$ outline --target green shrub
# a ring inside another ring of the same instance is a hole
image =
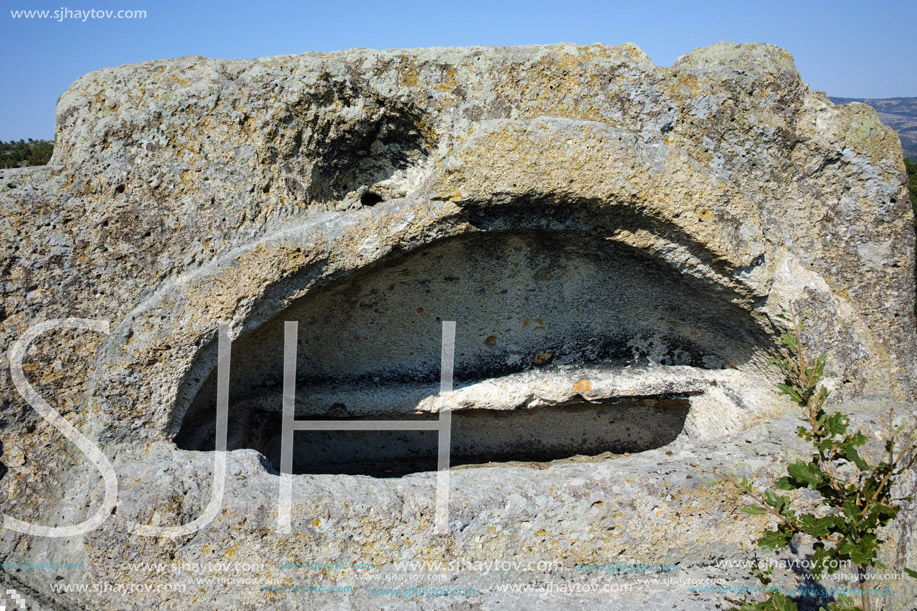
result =
[[[824,408],[829,392],[821,385],[826,361],[824,354],[811,360],[801,338],[805,319],[785,311],[784,316],[791,329],[780,338],[785,347],[783,358],[771,361],[784,373],[784,382],[778,385],[779,392],[788,396],[801,408],[803,424],[797,428],[797,435],[812,448],[808,460],[798,460],[787,467],[787,474],[764,491],[757,491],[745,477],[739,482],[729,479],[755,502],[741,511],[755,515],[772,515],[778,522],[757,541],[760,547],[777,549],[788,546],[794,537],[804,537],[813,542],[812,575],[817,579],[837,571],[846,564],[856,567],[860,591],[869,589],[869,569],[882,568],[876,556],[884,540],[879,532],[900,512],[899,499],[893,498],[891,490],[897,478],[913,466],[916,460],[913,431],[906,434],[892,426],[893,412],[889,412],[882,460],[870,460],[859,453],[868,439],[862,431],[849,432],[849,418],[841,412],[829,412]],[[733,601],[741,611],[795,611],[797,604],[778,592],[771,592],[763,602]],[[812,513],[794,509],[794,501],[780,492],[805,489],[818,492],[817,508]],[[848,598],[829,604],[828,610],[870,610],[869,594],[863,593],[858,604]],[[768,573],[757,573],[765,587],[771,580]],[[913,578],[917,573],[904,569]]]

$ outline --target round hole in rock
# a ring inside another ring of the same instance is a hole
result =
[[[373,206],[383,201],[383,198],[378,194],[370,191],[366,191],[361,195],[360,200],[361,204],[368,207]]]
[[[698,371],[740,367],[767,347],[767,338],[727,288],[711,286],[633,248],[581,232],[528,230],[478,233],[443,240],[406,254],[394,255],[312,291],[271,320],[237,339],[232,347],[229,448],[254,448],[276,461],[280,428],[284,320],[299,320],[296,419],[436,418],[442,320],[456,320],[455,389],[461,403],[453,406],[454,465],[513,460],[534,462],[607,452],[636,452],[667,444],[682,430]],[[294,469],[299,472],[401,474],[435,468],[435,432],[296,432]],[[182,414],[176,442],[180,448],[205,451],[214,448],[215,363],[208,363],[209,376]],[[601,379],[606,387],[620,377],[642,375],[658,390],[624,395],[571,393],[579,379]],[[665,377],[663,395],[658,392],[660,376]]]

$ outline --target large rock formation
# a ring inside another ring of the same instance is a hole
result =
[[[837,106],[804,85],[788,53],[773,46],[718,44],[685,55],[671,68],[656,67],[635,45],[354,51],[237,61],[185,58],[104,69],[78,79],[58,101],[55,154],[50,167],[2,173],[0,345],[7,347],[40,320],[73,317],[110,321],[110,334],[59,329],[37,337],[24,362],[29,382],[113,461],[120,488],[115,514],[86,535],[51,540],[4,529],[0,553],[7,562],[84,562],[83,571],[4,571],[7,581],[50,607],[143,608],[153,599],[165,607],[302,608],[302,593],[264,592],[259,585],[312,584],[318,575],[280,565],[311,560],[374,563],[377,587],[396,559],[556,561],[566,567],[515,574],[518,583],[583,581],[571,567],[624,558],[704,572],[715,558],[740,557],[753,549],[754,531],[736,527],[732,499],[705,486],[686,464],[707,452],[754,470],[776,460],[792,418],[771,390],[780,308],[805,310],[809,343],[827,355],[834,399],[915,399],[914,237],[899,140],[865,104]],[[45,525],[72,525],[97,512],[105,490],[97,469],[15,392],[4,349],[1,380],[5,515]],[[436,443],[426,433],[296,436],[293,536],[276,533],[283,336],[285,320],[299,320],[298,418],[403,417],[453,407],[457,462],[527,461],[455,471],[448,535],[433,535]],[[234,338],[226,493],[219,515],[200,532],[172,538],[133,534],[129,523],[168,527],[193,521],[208,503],[213,475],[218,325],[227,320]],[[248,585],[217,579],[202,586],[190,570],[152,577],[129,563],[201,563],[234,560],[252,564]],[[496,588],[507,576],[469,573],[451,581],[478,593],[403,604],[513,606]],[[456,320],[456,391],[438,397],[440,323]],[[331,571],[323,579],[354,587],[353,594],[309,598],[309,605],[387,605],[352,573]],[[144,600],[118,591],[60,593],[59,583],[128,584],[147,581],[164,585]],[[707,609],[718,595],[690,597],[686,587],[651,591],[647,599]],[[753,459],[740,432],[752,426],[769,452]],[[628,458],[570,458],[605,452],[645,452]],[[519,605],[558,599],[534,594]],[[530,462],[567,459],[539,470]]]

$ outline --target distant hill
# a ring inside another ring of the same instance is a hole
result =
[[[27,142],[22,140],[5,142],[0,141],[0,169],[44,165],[49,162],[53,149],[53,142],[49,141],[29,139]]]
[[[905,156],[917,162],[917,97],[910,97],[879,99],[829,97],[836,104],[843,104],[851,102],[859,102],[867,104],[876,109],[883,122],[897,132],[901,140]]]

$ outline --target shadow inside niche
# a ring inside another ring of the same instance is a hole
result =
[[[682,430],[689,410],[687,398],[648,398],[640,400],[612,403],[583,403],[516,410],[466,409],[452,412],[451,467],[510,461],[543,462],[577,457],[638,452],[660,447],[672,442]],[[437,469],[438,437],[435,431],[294,431],[294,474],[340,474],[394,477]],[[281,415],[275,412],[252,411],[244,423],[232,423],[231,428],[245,431],[244,438],[235,440],[234,446],[256,449],[266,456],[277,473],[280,465]],[[191,450],[208,450],[214,447],[214,425],[212,421],[202,421],[185,428],[176,441],[180,448]],[[423,415],[387,419],[435,420],[437,416]]]
[[[651,364],[660,375],[673,366],[677,371],[737,368],[768,346],[769,340],[729,288],[683,272],[635,248],[580,231],[516,230],[475,233],[444,239],[408,253],[395,254],[314,289],[259,327],[246,331],[233,342],[230,381],[230,448],[256,448],[276,463],[280,416],[285,321],[298,321],[296,420],[342,418],[401,419],[436,389],[439,381],[442,321],[456,320],[455,389],[489,380],[498,386],[509,382],[501,377],[530,371],[518,396],[539,397],[550,371],[602,366],[620,369]],[[600,403],[521,409],[497,392],[484,407],[454,412],[453,465],[512,460],[537,461],[608,452],[635,452],[667,444],[681,431],[687,412],[687,381],[697,376],[678,374],[665,390],[627,398],[635,403]],[[385,476],[435,469],[436,433],[422,432],[296,433],[296,471],[303,473],[368,473]],[[183,450],[212,450],[216,397],[216,361],[213,346],[201,350],[184,383],[186,390],[173,413],[174,440]],[[639,402],[640,398],[658,401],[651,406]]]
[[[310,171],[310,187],[309,198],[315,201],[339,201],[352,191],[391,178],[399,172],[423,163],[432,143],[419,127],[422,123],[420,112],[411,106],[392,101],[378,104],[374,115],[346,126],[322,124],[310,126],[308,120],[299,127],[311,133],[326,131],[326,137],[314,139],[319,143]],[[360,199],[363,206],[372,206],[384,200],[381,194],[371,192]],[[296,166],[304,135],[300,130],[296,135],[291,162]]]

